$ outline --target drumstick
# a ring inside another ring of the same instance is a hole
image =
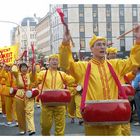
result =
[[[68,25],[64,22],[63,24],[66,28],[66,32],[68,33],[69,32]],[[75,47],[74,41],[73,40],[71,36],[71,33],[70,35],[70,39],[72,43],[72,46]]]
[[[139,25],[138,25],[129,31],[124,33],[118,37],[116,38],[119,39],[120,39],[129,33],[133,31],[139,27]]]

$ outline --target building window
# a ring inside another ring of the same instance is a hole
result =
[[[85,36],[85,32],[80,32],[80,37],[84,38]]]
[[[133,16],[137,16],[137,8],[132,8],[132,14]]]
[[[67,9],[67,4],[63,4],[63,8],[66,9]]]
[[[126,40],[122,39],[120,41],[120,46],[123,47],[125,46],[125,41]]]
[[[120,16],[124,16],[124,9],[120,9]]]
[[[112,33],[111,32],[107,32],[107,38],[112,38]]]
[[[27,40],[24,40],[24,46],[27,46]]]
[[[123,52],[125,52],[125,47],[123,46],[119,48],[121,49],[120,50]]]
[[[68,17],[68,13],[67,10],[62,11],[64,12],[64,17]]]
[[[30,31],[35,31],[35,27],[30,27]]]
[[[97,8],[93,8],[93,16],[95,19],[98,15],[98,13]]]
[[[84,4],[79,4],[79,8],[82,9],[84,9]]]
[[[93,32],[98,32],[98,23],[93,23]]]
[[[106,15],[107,17],[111,17],[111,10],[112,9],[108,8],[106,10]]]
[[[124,24],[120,24],[120,31],[123,32],[125,31],[125,28]]]
[[[84,22],[84,17],[80,17],[79,20],[80,22]]]
[[[82,12],[83,13],[79,13],[79,17],[84,17],[84,13]]]
[[[84,49],[85,47],[85,39],[84,38],[80,38],[80,49]]]
[[[122,4],[120,5],[119,6],[119,15],[122,17],[124,17],[124,5]]]
[[[64,18],[65,23],[68,23],[68,18]]]
[[[85,5],[81,4],[79,6],[79,22],[84,22],[84,6]]]
[[[92,5],[92,8],[93,18],[97,18],[98,14],[98,10],[97,5]]]
[[[80,28],[80,32],[84,32],[85,30],[84,24],[82,23],[80,23],[80,27],[78,28]]]
[[[97,12],[93,12],[93,16],[94,18],[97,17]]]
[[[111,23],[107,23],[107,32],[111,32]]]

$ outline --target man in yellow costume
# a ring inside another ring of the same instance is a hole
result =
[[[107,59],[116,59],[117,57],[117,48],[113,47],[110,47],[106,49],[107,55]]]
[[[108,60],[113,59],[117,59],[117,51],[118,53],[117,48],[113,47],[110,47],[106,49],[107,55],[107,59],[110,59]],[[126,124],[123,124],[121,125],[122,135],[125,136],[131,135],[131,130],[130,123]],[[120,78],[122,84],[125,84],[124,78],[123,76],[121,80]]]
[[[135,31],[136,37],[136,41],[133,48],[131,49],[130,58],[123,60],[117,59],[105,60],[106,50],[106,40],[104,37],[100,37],[95,35],[91,38],[89,45],[90,45],[90,49],[93,54],[93,58],[89,61],[91,64],[91,69],[86,96],[86,101],[89,100],[105,100],[118,99],[118,88],[112,75],[110,71],[108,66],[107,61],[111,64],[114,70],[119,78],[120,79],[127,73],[132,70],[133,67],[138,66],[140,65],[140,58],[139,60],[140,52],[140,27]],[[84,80],[84,76],[82,75],[85,75],[88,63],[89,62],[74,62],[72,55],[70,43],[70,35],[69,31],[64,28],[65,29],[63,41],[59,49],[60,57],[60,65],[63,69],[68,70],[70,71],[72,76],[81,83],[82,87],[83,86]],[[85,135],[122,135],[121,130],[121,125],[104,125],[100,126],[94,125],[86,125],[85,123]]]
[[[74,123],[75,122],[74,118],[75,120],[75,116],[79,121],[79,125],[81,125],[83,122],[82,116],[80,110],[81,97],[81,93],[80,92],[76,90],[76,85],[77,87],[76,83],[73,87],[68,87],[68,88],[71,92],[71,97],[72,95],[70,103],[68,105],[68,109],[67,107],[68,113],[68,115],[71,119],[71,123]]]
[[[42,135],[50,135],[50,131],[53,123],[54,122],[55,122],[55,135],[64,135],[65,127],[65,118],[66,108],[64,105],[60,106],[61,105],[55,106],[47,106],[44,104],[42,104],[41,111],[41,131]],[[63,89],[64,87],[64,81],[65,83],[65,84],[70,85],[75,81],[72,77],[61,71],[59,71],[57,70],[59,63],[59,59],[57,54],[54,54],[49,57],[49,69],[48,67],[46,78],[44,83],[43,90],[52,89]],[[40,83],[43,81],[46,70],[45,71],[41,71],[38,77],[38,83]],[[53,122],[53,118],[54,120]]]

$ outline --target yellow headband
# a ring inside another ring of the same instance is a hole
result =
[[[93,47],[94,47],[95,42],[101,40],[107,41],[106,40],[106,38],[94,35],[93,36],[90,41],[89,44],[90,48]]]
[[[51,56],[50,54],[48,61],[50,61],[50,59],[55,58],[57,58],[59,61],[59,54],[52,54]]]
[[[108,53],[117,53],[118,49],[117,51],[117,48],[111,47],[109,48],[107,48],[106,51]]]
[[[10,62],[5,64],[8,66],[12,66],[14,64]]]

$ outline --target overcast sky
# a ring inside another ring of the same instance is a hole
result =
[[[23,18],[28,17],[33,17],[33,16],[35,12],[38,17],[44,17],[47,13],[49,10],[49,3],[54,4],[58,3],[61,4],[65,3],[66,4],[103,4],[119,4],[120,0],[4,0],[0,0],[0,21],[12,21],[18,23],[19,25]],[[10,31],[12,28],[13,27],[17,25],[6,23],[4,23],[0,22],[0,46],[6,46],[10,45]],[[140,3],[139,0],[121,0],[121,4],[133,4]],[[115,1],[115,3],[113,2]]]
[[[19,25],[23,18],[28,17],[33,17],[33,16],[35,12],[38,17],[44,17],[47,13],[49,10],[49,6],[48,1],[50,0],[1,0],[0,7],[0,21],[12,21],[18,23]],[[10,45],[10,31],[12,28],[13,27],[17,25],[6,23],[4,23],[0,22],[0,46],[5,46]]]

